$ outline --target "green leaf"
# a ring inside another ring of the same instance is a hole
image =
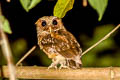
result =
[[[73,8],[74,0],[58,0],[54,8],[54,13],[53,11],[54,16],[56,16],[60,18],[63,18],[66,14],[67,12]]]
[[[3,26],[3,30],[8,33],[11,34],[12,33],[9,22],[4,16],[0,16],[0,20],[2,21]]]
[[[88,1],[92,7],[96,10],[99,15],[98,21],[99,19],[99,22],[102,18],[108,3],[108,0],[88,0]]]
[[[37,4],[41,2],[41,0],[20,0],[20,2],[23,7],[27,12],[31,9],[34,8]]]

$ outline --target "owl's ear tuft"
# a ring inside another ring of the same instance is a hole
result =
[[[39,18],[35,23],[35,25],[39,24],[40,20]]]

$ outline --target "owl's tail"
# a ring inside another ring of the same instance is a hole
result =
[[[78,62],[73,60],[69,60],[68,62],[68,66],[71,68],[76,69],[78,69],[82,67],[82,63],[81,60]]]

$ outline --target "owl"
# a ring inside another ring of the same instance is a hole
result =
[[[38,19],[36,23],[34,24],[36,24],[37,36],[38,40],[38,44],[41,50],[42,48],[43,52],[45,52],[48,57],[49,58],[53,61],[52,62],[50,66],[49,65],[48,69],[51,68],[58,68],[59,66],[59,69],[64,68],[73,68],[75,69],[80,68],[81,64],[82,65],[81,59],[81,55],[82,51],[79,44],[75,38],[70,32],[66,30],[63,24],[61,19],[57,17],[53,16],[45,16],[43,17]]]

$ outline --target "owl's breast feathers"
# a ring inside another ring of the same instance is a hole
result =
[[[49,34],[45,36],[40,40],[42,41],[37,42],[41,44],[40,47],[42,46],[43,51],[44,51],[48,56],[52,54],[53,56],[61,54],[59,55],[61,55],[65,57],[66,58],[74,58],[79,55],[80,56],[82,52],[82,51],[79,44],[73,35],[69,32],[65,30],[59,30],[58,33],[54,34],[50,35],[52,34]]]

